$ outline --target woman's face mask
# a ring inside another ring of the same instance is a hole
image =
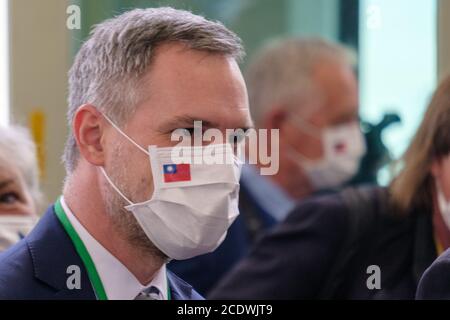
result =
[[[443,219],[448,229],[450,230],[450,171],[450,155],[443,158],[434,161],[431,168],[431,172],[434,178],[435,184],[436,195],[438,208]]]
[[[292,156],[299,166],[306,174],[310,181],[314,190],[319,190],[337,187],[351,179],[358,171],[361,159],[366,152],[366,146],[364,137],[357,122],[353,122],[323,129],[320,129],[297,116],[293,116],[291,122],[301,130],[309,134],[320,138],[324,152],[323,157],[319,160],[310,160],[291,146],[291,152]]]
[[[19,241],[27,235],[35,225],[37,221],[36,217],[24,215],[0,215],[0,252],[4,251],[14,244]]]

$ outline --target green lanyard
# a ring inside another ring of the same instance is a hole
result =
[[[108,300],[105,290],[97,271],[93,261],[88,252],[84,244],[70,222],[61,204],[60,199],[58,199],[55,204],[54,208],[57,216],[59,220],[68,234],[72,241],[78,254],[82,260],[87,272],[95,293],[98,300]],[[171,300],[171,294],[170,290],[169,283],[167,283],[167,294],[168,300]]]

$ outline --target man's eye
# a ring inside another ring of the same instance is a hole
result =
[[[237,144],[242,142],[245,138],[247,134],[247,132],[244,132],[243,130],[232,134],[229,137],[229,143],[233,144]]]
[[[0,204],[9,204],[7,205],[13,204],[18,201],[19,201],[19,196],[14,192],[7,192],[9,193],[0,194]]]
[[[193,136],[194,132],[194,128],[182,128],[180,129],[183,135],[188,136]]]

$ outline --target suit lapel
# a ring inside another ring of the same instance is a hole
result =
[[[26,238],[33,262],[34,276],[41,281],[55,289],[54,299],[80,299],[87,300],[96,299],[95,294],[89,279],[88,274],[70,238],[57,218],[53,206],[50,207],[34,229]],[[192,299],[192,287],[172,273],[168,270],[167,274],[172,300],[187,300]],[[78,266],[80,271],[80,277],[81,289],[69,289],[67,285],[68,280],[72,273],[66,271],[69,266]]]
[[[57,218],[52,205],[47,211],[35,228],[26,239],[32,257],[34,272],[34,276],[41,281],[54,288],[56,292],[55,298],[66,299],[96,299],[95,295],[88,277],[88,274],[69,237]],[[80,282],[81,286],[80,289],[69,289],[67,284],[69,277],[75,273],[68,272],[68,266],[75,266],[79,268]]]

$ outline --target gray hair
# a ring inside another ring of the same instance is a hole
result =
[[[336,61],[353,67],[356,63],[356,56],[349,48],[317,38],[304,39],[298,38],[288,38],[274,40],[258,52],[248,67],[245,73],[251,111],[256,124],[260,125],[263,118],[270,109],[278,104],[284,104],[301,99],[306,99],[317,90],[312,78],[312,72],[317,65],[325,60],[330,61]]]
[[[96,25],[91,32],[90,37],[79,50],[69,74],[68,119],[70,128],[77,109],[82,105],[88,103],[95,105],[98,109],[120,125],[126,122],[135,110],[136,106],[143,97],[140,89],[139,84],[151,64],[156,48],[164,43],[175,42],[184,44],[187,48],[197,50],[229,56],[239,61],[244,55],[241,39],[220,23],[207,20],[203,17],[184,11],[165,7],[163,8],[135,9]],[[75,169],[79,157],[79,153],[73,133],[70,132],[63,157],[68,174]]]
[[[12,126],[8,127],[0,127],[0,163],[4,164],[8,167],[17,168],[25,182],[28,193],[29,192],[36,210],[40,207],[42,200],[42,196],[39,183],[39,173],[36,155],[36,148],[35,144],[26,128],[18,126]]]

